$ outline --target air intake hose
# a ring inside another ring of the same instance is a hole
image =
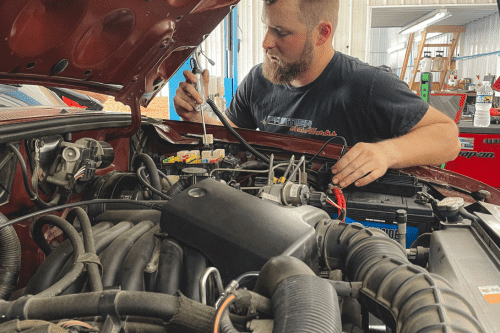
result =
[[[17,282],[21,265],[21,247],[19,239],[13,226],[8,226],[0,229],[0,299],[7,299],[12,293]],[[0,213],[0,225],[4,225],[8,220],[6,216]]]
[[[273,333],[279,333],[283,332],[292,333],[299,332],[303,333],[324,332],[341,333],[342,330],[339,307],[336,291],[328,282],[316,276],[308,266],[300,260],[293,257],[282,256],[273,258],[266,263],[261,270],[254,291],[266,297],[272,297],[272,301],[274,317],[274,324]]]
[[[405,250],[397,243],[391,240],[382,230],[365,227],[359,224],[346,224],[339,221],[324,221],[319,224],[330,224],[317,229],[323,258],[327,267],[331,269],[346,267],[349,281],[363,281],[360,301],[370,312],[375,314],[396,332],[403,333],[430,332],[458,332],[469,333],[484,332],[471,305],[463,297],[453,290],[451,286],[445,279],[409,262],[406,257]]]

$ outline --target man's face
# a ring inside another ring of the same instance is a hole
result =
[[[289,83],[298,78],[308,70],[314,58],[313,49],[312,33],[298,18],[299,11],[298,0],[280,0],[271,5],[264,4],[262,20],[266,27],[267,31],[263,44],[265,52],[265,56],[263,64],[263,75],[271,82],[277,84],[282,84]]]

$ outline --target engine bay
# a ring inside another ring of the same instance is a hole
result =
[[[491,301],[499,282],[499,207],[486,202],[491,194],[483,190],[475,193],[423,179],[414,174],[395,170],[366,186],[341,188],[331,184],[331,168],[336,160],[320,155],[327,142],[315,156],[269,147],[257,147],[267,160],[253,154],[244,144],[218,140],[210,146],[188,144],[189,135],[180,144],[167,139],[156,127],[148,125],[131,138],[105,142],[98,131],[42,136],[3,146],[0,151],[3,214],[0,228],[5,259],[0,264],[3,273],[0,332],[419,332],[428,331],[493,332],[500,328],[496,315],[499,305]],[[340,155],[348,147],[339,147]]]

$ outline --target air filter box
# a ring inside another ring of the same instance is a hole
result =
[[[167,202],[163,207],[161,219],[161,229],[171,237],[193,247],[203,253],[221,273],[223,280],[227,282],[241,274],[250,271],[259,271],[264,263],[272,257],[286,253],[302,260],[314,270],[318,269],[318,254],[315,230],[313,226],[322,219],[329,218],[327,212],[311,206],[293,207],[284,207],[258,198],[211,179],[206,179],[190,187]]]

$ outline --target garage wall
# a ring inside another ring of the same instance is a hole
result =
[[[240,40],[240,51],[238,55],[238,83],[240,83],[254,65],[262,62],[264,57],[264,52],[262,47],[262,43],[264,38],[264,26],[261,20],[261,15],[263,4],[263,0],[242,0],[238,5],[238,37]]]
[[[474,83],[481,81],[485,75],[491,74],[492,75],[500,76],[500,20],[499,15],[491,15],[483,19],[472,22],[466,26],[466,32],[460,42],[460,51],[457,62],[457,72],[460,77],[465,77],[472,78]],[[481,55],[495,52],[495,54],[484,56]],[[476,79],[479,74],[480,80]]]
[[[467,24],[465,34],[461,35],[458,45],[453,56],[457,59],[457,73],[460,78],[471,78],[473,83],[481,81],[484,76],[490,74],[500,76],[500,17],[496,14]],[[389,66],[396,75],[400,75],[409,35],[399,35],[400,28],[377,28],[370,31],[371,46],[368,59],[369,63],[376,66],[385,65]],[[420,39],[420,33],[416,33],[409,60],[408,66],[404,80],[409,83]],[[430,44],[449,44],[453,34],[441,34],[426,40]],[[449,49],[444,48],[427,48],[423,51],[431,51],[431,56],[435,56],[437,50],[443,50],[445,58]],[[434,73],[434,81],[440,80],[439,73]],[[497,52],[487,56],[478,55]],[[387,52],[392,47],[398,49]],[[417,75],[417,83],[420,77]],[[479,74],[480,80],[476,79]]]

